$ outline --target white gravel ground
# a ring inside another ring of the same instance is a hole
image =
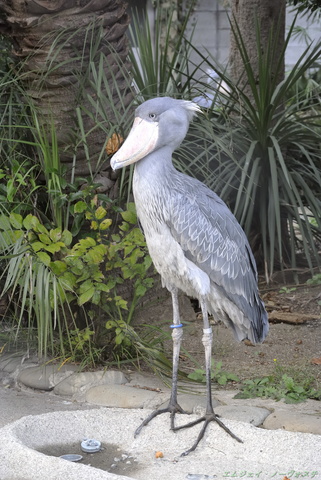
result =
[[[222,480],[231,478],[238,480],[250,478],[283,480],[284,475],[292,480],[299,478],[321,480],[321,435],[288,432],[281,430],[264,430],[245,423],[228,420],[224,420],[229,428],[245,442],[241,444],[236,442],[215,424],[211,424],[204,438],[195,452],[186,457],[180,457],[181,453],[193,444],[200,427],[198,426],[175,433],[169,430],[169,414],[158,416],[134,439],[133,432],[148,411],[128,409],[102,408],[86,410],[62,411],[24,417],[0,429],[0,479],[5,480],[83,480],[116,480],[134,478],[138,480],[190,480],[213,479]],[[109,443],[120,445],[121,449],[133,455],[137,462],[138,469],[130,477],[116,475],[91,467],[51,457],[35,451],[39,447],[52,444],[79,442],[85,437],[99,439],[107,450]],[[156,450],[163,452],[164,457],[159,459],[154,458]],[[186,417],[178,417],[178,421],[184,423]]]

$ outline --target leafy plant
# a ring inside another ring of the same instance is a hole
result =
[[[315,389],[313,386],[314,382],[314,378],[310,376],[306,376],[305,372],[286,372],[284,368],[275,362],[275,373],[272,375],[251,380],[244,380],[241,390],[235,397],[236,398],[242,399],[258,397],[266,397],[271,398],[277,401],[284,399],[286,403],[298,403],[304,401],[309,398],[314,399],[321,399],[321,389]]]
[[[321,4],[319,0],[288,0],[289,5],[293,5],[296,10],[301,13],[308,16],[309,19],[312,15],[312,18],[320,16],[320,12]]]
[[[3,209],[8,209],[20,213],[28,210],[29,206],[29,200],[32,195],[35,194],[39,187],[36,183],[36,178],[37,174],[35,165],[32,165],[29,160],[23,160],[19,162],[13,157],[10,170],[4,165],[4,168],[0,168],[0,201]]]
[[[2,129],[0,139],[1,156],[0,165],[0,260],[2,268],[3,294],[9,295],[12,324],[17,337],[26,326],[30,337],[37,337],[39,357],[50,353],[63,360],[78,361],[83,354],[82,364],[113,357],[122,362],[125,355],[137,355],[144,347],[135,348],[140,338],[132,332],[129,338],[130,323],[140,299],[153,284],[153,279],[148,277],[147,272],[151,265],[143,236],[138,228],[134,207],[130,203],[125,211],[117,206],[100,191],[99,179],[95,179],[98,170],[106,160],[106,152],[103,144],[94,165],[90,153],[92,138],[103,132],[107,144],[114,134],[124,136],[130,126],[132,105],[131,80],[128,74],[124,75],[125,81],[119,86],[120,71],[126,71],[125,60],[114,51],[107,57],[99,45],[97,30],[89,28],[87,34],[91,39],[89,51],[78,51],[75,46],[73,61],[85,55],[78,78],[79,94],[75,122],[63,139],[69,138],[71,144],[65,147],[68,155],[74,151],[74,160],[68,172],[61,159],[65,153],[59,142],[61,130],[56,130],[56,118],[48,111],[44,117],[43,110],[38,111],[19,82],[19,68],[6,73],[1,79],[0,106]],[[71,43],[67,31],[61,31],[56,50],[53,44],[48,61],[48,73],[59,69],[59,55],[64,43]],[[91,178],[75,178],[78,148],[83,150],[90,168]],[[122,172],[118,187],[120,205],[129,194],[127,174]],[[106,337],[106,348],[97,347],[99,334]],[[123,299],[122,286],[130,283],[130,294]],[[119,343],[119,323],[126,334]],[[41,89],[46,87],[46,71],[42,73],[43,82]],[[104,328],[109,320],[108,330]]]
[[[307,280],[306,283],[308,285],[321,285],[321,273],[320,273],[313,275],[313,277],[312,278]]]
[[[212,358],[211,367],[211,380],[223,386],[230,382],[238,382],[239,378],[235,374],[226,372],[222,368],[222,361],[220,361],[215,364],[214,360]],[[206,371],[203,369],[195,369],[195,371],[189,374],[188,378],[195,381],[206,383]]]
[[[138,365],[142,362],[155,372],[160,375],[165,379],[170,375],[172,368],[172,362],[167,357],[164,352],[163,344],[165,339],[169,340],[170,334],[157,327],[147,324],[135,326],[135,328],[127,323],[121,321],[116,323],[112,327],[119,327],[118,334],[121,335],[119,346],[113,349],[114,360],[118,367],[126,363],[132,363]],[[186,374],[179,370],[179,376],[186,379]]]
[[[295,287],[291,287],[283,286],[279,291],[279,293],[285,293],[287,294],[297,290],[297,288]]]
[[[152,285],[152,279],[146,278],[146,273],[151,264],[151,259],[147,256],[144,240],[138,228],[131,228],[136,221],[133,205],[129,205],[129,210],[121,213],[126,219],[122,223],[118,234],[110,234],[112,221],[107,215],[107,210],[101,206],[94,208],[94,201],[88,206],[84,201],[78,201],[74,207],[74,211],[82,213],[86,211],[87,222],[90,222],[92,234],[75,240],[70,230],[58,228],[47,229],[36,216],[29,214],[24,218],[19,214],[13,213],[0,216],[0,244],[8,259],[8,264],[4,271],[5,279],[3,293],[10,292],[10,297],[15,299],[15,310],[20,312],[17,317],[20,327],[24,313],[28,311],[28,324],[31,325],[33,316],[37,318],[38,343],[38,353],[40,357],[46,353],[49,341],[53,345],[53,331],[56,327],[61,338],[66,327],[71,320],[76,326],[74,304],[81,308],[86,304],[96,305],[110,315],[122,310],[128,310],[127,319],[128,324],[139,299]],[[117,287],[127,279],[136,279],[134,283],[134,294],[129,311],[125,300],[117,294]],[[83,308],[83,316],[89,320],[86,312]],[[70,350],[73,351],[73,343],[70,338]]]
[[[75,330],[69,330],[69,337],[65,343],[65,353],[63,357],[60,357],[61,353],[61,349],[59,345],[57,351],[57,355],[54,355],[54,361],[61,360],[62,365],[68,362],[76,363],[80,364],[80,368],[91,367],[101,363],[106,346],[98,347],[95,345],[94,338],[95,332],[88,327],[81,330],[76,327]]]
[[[79,134],[79,144],[86,146],[92,136],[96,133],[104,132],[106,145],[115,134],[120,140],[126,136],[130,129],[132,121],[132,114],[135,104],[135,100],[131,84],[131,76],[127,69],[127,64],[114,52],[110,57],[106,57],[103,53],[97,54],[97,58],[89,62],[85,79],[83,79],[79,82],[81,87],[81,94],[84,99],[79,105],[76,110]],[[133,169],[130,168],[129,173],[124,171],[120,172],[120,178],[118,182],[118,199],[119,203],[129,202],[130,194],[130,188],[131,182],[127,179],[132,177]],[[102,148],[97,158],[95,169],[92,173],[92,177],[94,180],[96,172],[106,169],[106,149]],[[92,128],[87,132],[83,117],[88,117],[92,123]],[[124,88],[123,82],[119,87],[119,79],[120,72],[126,80]],[[85,149],[88,165],[91,161],[89,153],[89,146]],[[111,79],[107,79],[105,74],[107,64]],[[111,152],[107,151],[107,153],[110,157],[114,153],[113,149]],[[87,88],[89,84],[91,90],[88,95]],[[88,102],[90,108],[86,107]]]

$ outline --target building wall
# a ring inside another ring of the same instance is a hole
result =
[[[229,53],[230,35],[230,30],[227,11],[224,7],[224,0],[198,0],[197,6],[191,20],[191,24],[189,30],[191,33],[194,28],[193,40],[192,44],[206,56],[208,51],[215,60],[224,65],[227,63]],[[301,37],[292,37],[286,55],[286,67],[291,68],[300,57],[307,45],[306,41]],[[297,22],[297,24],[307,29],[311,41],[319,41],[321,38],[321,22],[314,23],[302,17]],[[294,18],[294,14],[288,9],[286,18],[287,28],[289,28]],[[192,57],[192,61],[197,61],[195,52]]]
[[[229,42],[230,30],[227,14],[222,2],[218,0],[199,0],[192,16],[189,29],[188,30],[191,35],[193,31],[193,45],[205,55],[209,53],[214,59],[220,63],[225,64],[228,59],[230,40]],[[197,58],[197,54],[192,55],[192,60]]]
[[[303,27],[307,31],[308,37],[305,41],[303,36],[298,37],[293,35],[289,44],[286,54],[286,65],[288,69],[295,64],[306,48],[311,42],[315,43],[321,40],[321,21],[314,22],[304,17],[300,17],[296,22],[296,26]],[[295,16],[288,8],[286,17],[287,23],[287,29],[290,28]]]

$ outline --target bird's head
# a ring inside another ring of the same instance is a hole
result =
[[[190,122],[196,113],[201,112],[200,106],[190,101],[173,99],[169,97],[151,99],[143,103],[136,109],[134,122],[131,130],[127,138],[121,147],[111,159],[111,167],[115,170],[134,163],[142,159],[152,152],[165,146],[169,147],[174,151],[180,144],[183,140],[187,132]]]

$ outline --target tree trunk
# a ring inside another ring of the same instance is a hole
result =
[[[240,103],[244,102],[244,115],[246,115],[246,102],[251,103],[256,110],[259,123],[256,148],[250,158],[260,158],[262,168],[256,195],[252,200],[254,207],[253,221],[248,233],[251,245],[259,268],[265,269],[266,278],[270,278],[270,272],[265,260],[265,254],[263,250],[262,225],[264,225],[267,236],[266,240],[268,249],[275,239],[270,237],[270,233],[267,217],[261,217],[262,203],[267,212],[269,208],[269,193],[267,180],[271,177],[268,149],[271,145],[269,136],[277,119],[276,112],[266,125],[265,123],[272,100],[271,96],[276,87],[284,78],[284,69],[285,22],[286,0],[232,0],[230,47],[229,66],[232,79],[244,96],[240,95]],[[282,252],[276,252],[275,261],[275,267],[278,261],[286,263],[289,258],[290,247],[288,226],[286,217],[283,215],[281,219],[281,227],[283,234]],[[278,108],[279,114],[285,105],[280,104]],[[240,115],[242,118],[242,105],[240,105]]]
[[[123,73],[124,69],[119,69],[120,61],[125,67],[128,48],[127,38],[125,34],[129,23],[125,1],[118,0],[0,0],[0,12],[5,18],[0,25],[0,32],[9,37],[13,45],[13,54],[21,60],[22,80],[26,93],[26,97],[30,98],[35,106],[41,123],[49,128],[54,122],[60,153],[60,158],[67,168],[67,177],[71,177],[71,167],[76,153],[76,165],[72,175],[86,175],[95,171],[98,158],[106,141],[106,131],[100,128],[96,128],[94,108],[87,97],[97,97],[90,74],[90,62],[98,68],[99,59],[102,53],[105,59],[103,70],[111,90],[116,76],[117,86],[113,91],[114,107],[120,107],[119,90],[123,93],[122,97],[123,105],[127,106],[132,98],[128,85]],[[86,135],[86,145],[79,143],[79,122],[77,123],[76,108],[81,105],[82,128]],[[107,118],[107,128],[112,127],[114,120],[112,109],[104,104]],[[83,113],[87,110],[93,115]]]
[[[257,83],[259,82],[258,61],[258,52],[256,19],[260,30],[260,44],[263,54],[268,43],[269,35],[272,30],[277,37],[277,48],[273,50],[279,53],[282,49],[284,44],[286,0],[232,0],[231,4],[232,8],[231,17],[232,26],[230,38],[231,43],[229,60],[231,76],[235,82],[240,81],[240,85],[244,85],[246,79],[241,77],[244,71],[244,66],[233,30],[235,29],[235,24],[237,23],[240,35],[244,43]],[[271,62],[271,78],[273,77],[279,57],[275,56]],[[281,73],[279,73],[278,81],[282,80]],[[280,70],[284,74],[284,68]]]

